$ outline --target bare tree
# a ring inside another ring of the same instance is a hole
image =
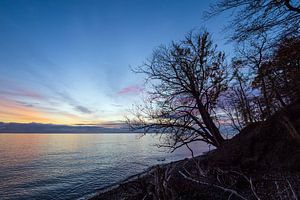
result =
[[[255,96],[253,90],[251,86],[252,79],[248,76],[247,76],[245,72],[248,68],[247,63],[245,63],[241,60],[234,58],[231,63],[230,68],[232,70],[230,82],[230,87],[223,96],[224,96],[222,101],[220,101],[220,106],[227,116],[227,118],[231,121],[230,125],[235,129],[239,131],[247,125],[257,121],[259,119],[257,115],[257,108],[254,102]]]
[[[228,11],[232,12],[232,20],[227,29],[231,34],[230,38],[237,43],[237,55],[238,59],[243,61],[249,70],[244,70],[244,74],[248,76],[252,83],[253,96],[252,101],[253,105],[252,112],[258,119],[263,120],[271,116],[277,110],[287,105],[290,101],[286,94],[287,88],[293,88],[288,86],[297,86],[296,81],[283,85],[288,82],[287,76],[283,77],[283,73],[287,73],[289,66],[287,61],[285,64],[275,64],[274,59],[274,52],[285,38],[295,38],[299,37],[300,32],[300,2],[289,0],[221,0],[216,3],[211,5],[210,10],[205,14],[210,17]],[[244,96],[241,87],[235,88],[236,93],[235,97],[240,105],[245,105],[244,98],[236,98]],[[247,123],[246,115],[247,107],[242,107],[240,114],[241,118],[245,118],[241,121]],[[294,58],[294,61],[288,60],[295,65],[297,58]],[[289,54],[284,53],[285,58]],[[293,90],[296,96],[297,91]],[[292,53],[296,51],[290,49]]]
[[[268,68],[268,78],[273,90],[275,93],[276,99],[280,102],[283,107],[285,104],[292,103],[300,99],[300,37],[292,37],[290,38],[285,38],[275,47],[275,51],[273,55],[271,60],[267,66]]]
[[[273,112],[282,108],[291,103],[295,102],[300,99],[299,93],[300,81],[300,53],[299,55],[300,47],[300,42],[299,37],[294,37],[290,38],[285,38],[273,49],[274,53],[266,60],[262,62],[261,66],[258,70],[255,78],[253,82],[253,85],[258,88],[262,88],[262,83],[264,83],[264,90],[267,97],[268,95],[268,100],[269,106]]]
[[[255,37],[263,32],[271,35],[275,43],[282,38],[288,36],[295,35],[299,35],[300,27],[300,5],[299,1],[285,0],[221,0],[215,4],[211,5],[210,10],[205,14],[208,16],[212,16],[216,15],[225,11],[232,11],[233,19],[228,27],[229,30],[233,30],[233,35],[230,37],[235,41],[243,41]]]
[[[194,141],[203,141],[216,147],[220,147],[224,141],[224,139],[216,123],[217,117],[217,102],[220,96],[227,88],[227,74],[224,59],[224,53],[216,50],[208,33],[198,34],[192,32],[187,34],[184,40],[180,42],[174,42],[168,47],[162,46],[155,50],[152,57],[141,67],[137,69],[137,73],[143,73],[147,77],[149,89],[148,94],[149,95],[144,105],[137,106],[133,113],[134,118],[127,120],[132,129],[144,129],[145,132],[154,131],[168,136],[165,145],[174,149]]]
[[[257,121],[265,120],[275,112],[288,105],[299,100],[300,76],[300,56],[299,51],[300,46],[299,37],[284,38],[270,49],[266,48],[267,37],[263,34],[256,41],[248,40],[243,42],[245,45],[238,47],[238,59],[236,58],[231,62],[232,77],[230,84],[230,88],[227,92],[227,97],[223,103],[222,107],[232,121],[233,127],[239,130],[248,124]]]

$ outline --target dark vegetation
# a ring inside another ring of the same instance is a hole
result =
[[[146,75],[148,93],[144,103],[136,106],[132,113],[134,117],[128,118],[128,122],[133,130],[154,131],[165,136],[165,141],[160,145],[175,149],[182,146],[189,148],[190,142],[203,141],[216,147],[216,149],[203,156],[151,168],[143,175],[122,183],[115,189],[103,193],[93,199],[298,199],[300,195],[300,36],[300,5],[298,1],[280,0],[221,0],[205,14],[210,17],[225,11],[233,11],[233,19],[229,27],[230,41],[236,45],[235,56],[230,63],[226,61],[224,52],[217,49],[207,32],[191,32],[181,41],[156,49],[150,59],[135,71]],[[238,133],[230,139],[226,139],[220,128],[225,125],[231,125]]]
[[[300,194],[300,144],[299,135],[294,135],[300,131],[300,102],[297,102],[277,112],[269,119],[263,122],[252,123],[246,127],[238,134],[231,139],[225,141],[222,147],[216,149],[203,156],[195,157],[172,163],[153,167],[147,171],[121,183],[113,189],[102,191],[92,199],[126,199],[130,200],[151,199],[237,199],[276,199],[297,200]],[[285,119],[293,119],[288,121]]]

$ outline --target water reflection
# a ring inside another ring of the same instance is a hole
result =
[[[161,149],[157,149],[154,145],[158,141],[154,137],[148,136],[137,139],[139,135],[127,134],[0,134],[0,199],[72,199],[81,197],[94,192],[98,188],[114,183],[136,173],[144,170],[149,166],[160,163],[159,158],[166,158],[164,162],[169,162],[173,160],[177,160],[190,155],[190,152],[186,149],[181,149],[172,154],[167,153]],[[196,154],[208,150],[207,145],[198,145]]]

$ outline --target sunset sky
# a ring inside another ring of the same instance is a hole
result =
[[[223,24],[217,22],[224,18],[220,16],[208,21],[203,21],[203,11],[208,8],[208,1],[190,0],[183,1],[167,0],[87,0],[83,1],[71,0],[67,1],[59,0],[38,0],[34,1],[22,0],[16,1],[0,0],[0,122],[32,122],[66,124],[104,124],[122,121],[127,109],[140,99],[143,91],[143,76],[132,73],[130,68],[141,65],[151,54],[153,49],[161,44],[167,44],[174,40],[178,40],[184,37],[185,33],[193,29],[197,30],[206,27],[208,31],[212,32],[214,41],[225,51],[231,48],[225,45],[225,35],[221,32]]]

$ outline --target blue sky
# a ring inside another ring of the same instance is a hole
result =
[[[214,41],[224,50],[228,52],[231,46],[225,44],[226,40],[222,29],[226,21],[222,15],[207,21],[203,21],[203,11],[207,9],[209,5],[208,1],[192,0],[181,1],[169,0],[80,0],[53,0],[49,1],[43,0],[30,1],[26,0],[0,0],[0,121],[58,123],[62,124],[93,123],[106,123],[122,121],[127,109],[141,97],[143,77],[131,72],[130,67],[140,66],[151,54],[154,48],[162,44],[167,44],[174,40],[181,40],[187,32],[193,29],[200,30],[204,27],[213,34]]]

